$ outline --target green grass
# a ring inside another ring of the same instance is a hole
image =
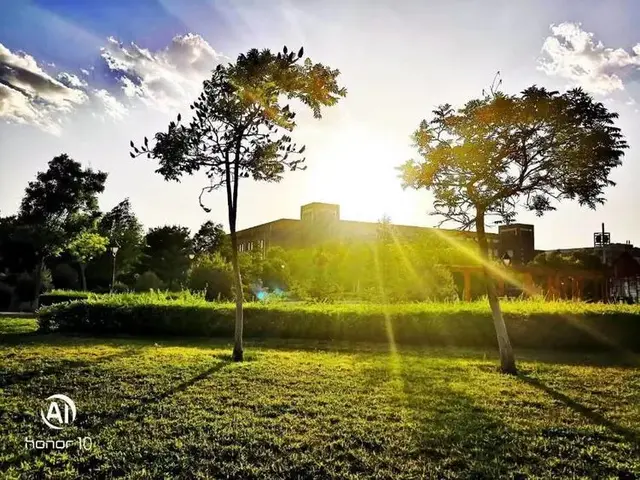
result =
[[[0,446],[0,478],[8,478],[234,478],[241,479],[264,478],[634,478],[640,475],[640,369],[611,356],[519,351],[521,376],[515,377],[497,374],[495,353],[478,350],[406,348],[391,355],[385,345],[272,341],[248,344],[248,361],[238,365],[227,361],[231,346],[216,340],[100,339],[36,334],[33,320],[0,319],[0,423],[3,437]],[[38,414],[46,396],[62,392],[74,399],[80,412],[74,424],[58,434],[46,429]],[[24,437],[48,439],[92,437],[94,449],[47,453],[25,450]]]
[[[437,313],[465,312],[474,313],[490,313],[489,305],[485,298],[471,302],[425,302],[390,304],[348,302],[350,303],[313,303],[280,301],[264,302],[245,302],[245,307],[249,310],[279,310],[287,312],[302,310],[308,312],[326,312],[332,314],[365,314],[383,311],[391,315],[420,313],[424,312]],[[503,313],[522,315],[547,314],[561,314],[574,315],[597,314],[607,315],[619,313],[627,313],[640,315],[640,304],[633,305],[619,304],[591,303],[565,300],[547,301],[540,299],[504,299],[500,302]],[[159,291],[155,292],[139,293],[96,294],[82,292],[72,292],[60,290],[51,293],[63,296],[68,294],[89,295],[88,303],[120,305],[175,305],[196,306],[201,305],[222,309],[235,308],[235,302],[207,302],[201,294],[186,291],[177,293]]]

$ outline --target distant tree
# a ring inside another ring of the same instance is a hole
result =
[[[604,202],[603,188],[615,184],[608,178],[612,168],[619,166],[627,143],[614,122],[617,116],[580,89],[572,89],[563,94],[534,86],[526,89],[519,95],[507,95],[493,87],[480,98],[472,100],[456,111],[448,103],[436,109],[430,121],[423,120],[413,136],[420,159],[408,161],[400,167],[404,187],[425,188],[435,194],[434,214],[444,217],[443,222],[454,221],[464,229],[475,227],[481,255],[488,262],[488,249],[485,227],[486,217],[497,216],[502,223],[514,221],[517,206],[522,205],[538,215],[555,209],[551,201],[574,200],[593,209]],[[487,281],[487,291],[499,345],[502,371],[516,373],[515,360],[493,282]],[[485,279],[489,277],[485,266]]]
[[[76,289],[78,286],[78,273],[72,266],[66,263],[59,263],[54,269],[52,273],[52,282],[54,287],[58,289]]]
[[[164,287],[163,283],[155,273],[151,271],[147,271],[137,276],[135,281],[134,290],[140,292],[144,292],[152,290],[158,290]]]
[[[206,221],[194,236],[193,241],[193,249],[196,254],[212,254],[218,252],[220,252],[225,242],[226,234],[221,224],[217,224],[211,221]]]
[[[185,227],[175,226],[164,226],[150,229],[145,238],[145,245],[141,265],[143,271],[150,271],[156,273],[160,280],[172,289],[186,283],[188,273],[191,262],[189,256],[193,252],[189,229]]]
[[[83,231],[71,240],[67,246],[68,251],[75,259],[80,267],[81,287],[83,291],[87,291],[86,272],[86,265],[93,259],[106,252],[109,243],[109,239],[95,232]]]
[[[9,216],[5,217],[0,217],[0,272],[7,270],[11,273],[21,273],[27,271],[32,272],[35,267],[35,253],[32,244],[27,237],[21,238],[17,235],[19,227],[16,216]]]
[[[240,54],[235,63],[217,66],[210,79],[204,82],[203,92],[191,107],[196,113],[188,125],[181,125],[181,115],[177,116],[177,122],[170,122],[167,133],[160,132],[155,135],[156,144],[150,147],[146,138],[142,147],[137,149],[131,141],[131,156],[144,155],[159,160],[160,167],[157,171],[167,180],[179,181],[183,175],[190,175],[199,170],[205,171],[211,183],[200,193],[200,204],[205,211],[211,211],[202,204],[202,194],[224,187],[226,191],[236,298],[236,320],[233,359],[242,362],[243,305],[242,280],[238,260],[238,246],[236,232],[239,185],[240,178],[252,177],[256,181],[279,182],[285,170],[302,169],[304,147],[297,147],[288,134],[296,127],[294,111],[284,101],[293,100],[308,106],[316,118],[321,118],[321,107],[335,105],[347,92],[337,84],[338,70],[333,70],[321,64],[315,64],[308,58],[302,62],[303,48],[296,54],[285,47],[282,52],[275,54],[268,50],[251,49],[247,54]]]
[[[17,219],[18,227],[17,236],[32,243],[37,261],[35,276],[35,294],[34,307],[38,307],[38,295],[41,289],[42,279],[41,273],[46,259],[59,254],[71,238],[90,227],[99,215],[97,195],[104,191],[104,185],[107,177],[106,173],[82,168],[81,164],[63,154],[50,160],[47,171],[38,173],[35,181],[29,182],[21,203]]]
[[[118,246],[115,271],[117,279],[123,277],[128,278],[132,287],[133,283],[133,275],[140,260],[144,241],[144,233],[142,225],[134,213],[128,198],[126,198],[101,217],[98,223],[97,232],[101,235],[109,239],[109,247]],[[105,252],[91,261],[87,268],[87,283],[91,286],[103,289],[111,284],[114,265],[114,258],[110,247]]]
[[[199,255],[196,259],[189,274],[189,285],[190,289],[198,291],[205,291],[205,298],[210,301],[221,299],[227,299],[231,298],[232,290],[232,269],[230,264],[222,257],[220,253],[216,252],[211,254],[207,253]]]

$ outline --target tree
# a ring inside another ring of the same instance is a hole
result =
[[[227,299],[231,298],[232,288],[232,282],[231,265],[222,257],[220,253],[206,253],[198,256],[193,264],[189,277],[189,286],[191,290],[205,291],[205,298],[210,301],[221,299]]]
[[[142,251],[144,236],[143,227],[133,211],[129,199],[126,198],[114,207],[102,217],[99,223],[98,228],[99,233],[109,239],[111,244],[119,247],[118,254],[118,268],[121,273],[128,273],[133,270],[137,262]]]
[[[288,134],[296,127],[295,114],[290,105],[282,102],[293,101],[311,108],[315,118],[321,118],[321,107],[335,105],[347,92],[337,84],[338,70],[333,70],[308,58],[301,62],[304,53],[302,47],[297,54],[284,47],[282,52],[275,54],[268,50],[251,49],[248,53],[239,55],[235,63],[217,66],[210,79],[203,82],[203,91],[191,108],[196,112],[189,124],[181,124],[181,115],[177,115],[177,122],[171,121],[167,131],[155,134],[155,144],[150,148],[147,137],[140,149],[131,142],[131,157],[142,155],[159,160],[159,167],[156,171],[167,180],[179,181],[182,176],[204,170],[211,183],[200,192],[200,206],[207,211],[211,210],[202,204],[202,194],[224,187],[226,191],[236,298],[236,319],[233,357],[237,362],[243,359],[242,335],[243,331],[243,309],[242,280],[238,262],[238,246],[236,232],[239,186],[240,179],[251,177],[256,181],[279,182],[285,170],[303,169],[304,158],[300,158],[306,147],[297,147]]]
[[[224,244],[226,236],[222,225],[210,221],[206,221],[194,236],[193,241],[193,249],[196,254],[212,254],[220,251]]]
[[[145,238],[145,245],[141,263],[142,271],[152,271],[171,289],[186,282],[190,263],[189,255],[193,252],[189,229],[185,227],[175,226],[165,226],[150,229]]]
[[[72,239],[67,248],[69,252],[76,260],[80,266],[81,280],[81,287],[83,291],[87,291],[87,286],[85,270],[88,263],[99,255],[105,253],[109,243],[109,239],[97,233],[88,231],[84,231]]]
[[[65,153],[54,158],[49,162],[47,171],[38,173],[35,181],[29,182],[20,206],[17,221],[20,226],[17,233],[17,237],[29,239],[34,248],[36,258],[35,289],[34,308],[38,307],[38,296],[41,288],[43,267],[46,258],[57,255],[62,251],[70,238],[90,227],[99,215],[97,195],[103,192],[107,173],[82,168],[81,164],[73,160]]]
[[[143,247],[144,235],[143,227],[133,211],[129,199],[127,197],[100,218],[97,228],[99,234],[109,239],[109,247],[118,246],[117,257],[114,259],[111,249],[109,249],[91,261],[90,265],[87,269],[88,273],[87,278],[88,283],[101,288],[106,288],[111,284],[114,271],[114,260],[116,261],[116,269],[115,273],[128,279],[129,283],[133,286],[133,276],[135,269],[139,262]]]
[[[522,206],[538,215],[554,209],[553,201],[574,200],[593,209],[604,202],[603,188],[615,184],[608,179],[611,170],[620,164],[627,145],[619,128],[613,125],[617,116],[580,89],[572,89],[563,94],[534,86],[526,89],[519,95],[506,95],[493,87],[482,98],[472,100],[456,111],[448,103],[434,110],[431,120],[423,120],[413,136],[420,160],[410,160],[400,167],[404,187],[425,188],[435,194],[434,214],[444,217],[443,222],[455,221],[465,230],[475,225],[478,244],[484,263],[485,277],[488,281],[488,250],[485,228],[486,217],[495,216],[502,222],[514,221],[517,207]],[[499,345],[502,371],[516,373],[515,360],[493,282],[487,281],[487,291]]]

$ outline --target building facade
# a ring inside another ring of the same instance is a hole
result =
[[[259,250],[264,252],[271,247],[278,246],[288,249],[310,247],[333,241],[373,241],[378,239],[380,224],[376,222],[363,222],[340,219],[340,205],[316,202],[301,206],[300,219],[281,219],[238,231],[238,248],[240,252]],[[535,254],[533,229],[533,225],[515,224],[508,227],[501,227],[498,233],[487,233],[491,257],[499,257],[506,253],[511,257],[514,264],[524,264],[531,260]],[[409,240],[427,232],[438,230],[461,239],[475,241],[475,232],[465,232],[457,230],[437,229],[426,227],[399,225],[392,226],[394,235],[403,240]]]

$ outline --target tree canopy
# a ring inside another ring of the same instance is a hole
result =
[[[467,228],[474,226],[478,212],[486,216],[497,216],[499,221],[508,223],[515,219],[517,206],[522,206],[540,215],[555,208],[553,200],[571,199],[592,208],[604,202],[603,189],[614,184],[609,178],[610,170],[619,165],[627,144],[619,128],[613,125],[618,116],[581,89],[572,89],[562,94],[532,85],[519,95],[510,95],[493,91],[482,98],[471,100],[457,111],[448,103],[434,110],[431,120],[423,120],[412,136],[420,158],[406,162],[401,168],[403,185],[431,190],[435,198],[433,213]]]
[[[190,261],[189,255],[193,252],[189,229],[185,227],[175,226],[165,226],[150,229],[145,238],[145,245],[141,262],[141,268],[143,272],[150,271],[155,272],[161,280],[171,288],[179,286],[186,282]]]
[[[221,224],[217,224],[211,221],[206,221],[195,234],[193,240],[193,249],[196,254],[212,254],[216,252],[221,252],[226,239],[226,234]]]

